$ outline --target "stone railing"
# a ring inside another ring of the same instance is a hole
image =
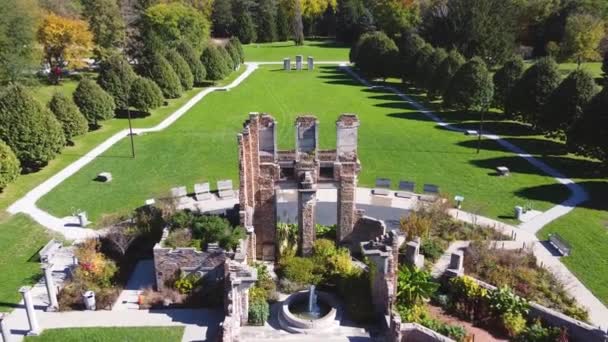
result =
[[[416,323],[403,323],[398,313],[392,312],[390,316],[385,316],[385,322],[386,326],[384,330],[389,332],[388,335],[388,342],[455,342],[454,340],[426,327]]]

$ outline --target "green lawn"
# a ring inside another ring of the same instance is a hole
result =
[[[37,252],[51,239],[50,235],[46,233],[44,229],[38,225],[25,215],[17,215],[12,217],[8,220],[0,224],[0,274],[2,274],[2,281],[0,281],[0,311],[10,311],[19,300],[20,296],[17,291],[23,285],[34,283],[40,273],[40,266]]]
[[[360,131],[359,152],[363,167],[359,184],[372,187],[376,177],[389,177],[396,183],[403,179],[415,181],[420,191],[423,183],[435,183],[445,192],[465,195],[465,208],[480,207],[487,216],[509,219],[514,206],[529,200],[517,194],[520,189],[555,184],[551,178],[542,175],[522,159],[502,150],[495,142],[485,141],[482,154],[475,154],[475,139],[438,128],[424,116],[412,110],[394,95],[366,89],[333,66],[318,67],[315,72],[297,73],[284,73],[276,66],[266,66],[257,71],[239,87],[230,91],[211,94],[173,125],[163,132],[137,137],[135,141],[138,155],[134,160],[129,158],[129,141],[123,140],[40,200],[39,205],[60,217],[70,214],[73,208],[85,209],[94,222],[104,214],[129,211],[143,203],[145,199],[166,194],[172,186],[186,185],[191,192],[194,183],[207,179],[213,183],[219,179],[230,178],[238,182],[236,136],[249,112],[255,111],[272,113],[278,121],[278,140],[280,148],[288,149],[294,146],[293,120],[300,113],[315,113],[320,119],[320,148],[332,148],[335,144],[335,121],[340,113],[351,112],[358,113],[362,123]],[[511,177],[502,178],[493,176],[493,168],[506,162],[514,170],[522,170]],[[109,171],[115,176],[111,183],[106,184],[93,181],[94,176],[101,171]],[[566,189],[558,186],[545,195],[549,198],[567,198]],[[551,206],[547,199],[532,200],[533,207],[544,210]],[[531,145],[537,140],[533,137],[525,137]]]
[[[305,60],[309,56],[315,57],[315,61],[349,61],[349,51],[350,47],[346,46],[330,41],[306,41],[304,46],[297,46],[291,41],[288,42],[281,42],[262,44],[254,44],[244,45],[244,49],[246,57],[246,61],[269,61],[282,62],[285,57],[290,57],[293,63],[295,63],[295,55],[303,55]]]
[[[71,96],[76,89],[79,82],[73,79],[67,78],[69,79],[62,80],[59,85],[53,85],[43,84],[36,86],[31,87],[34,96],[41,104],[46,105],[50,101],[52,97],[56,92],[60,92],[66,95]]]
[[[145,342],[152,342],[156,341],[161,342],[181,341],[184,331],[184,327],[113,327],[111,328],[77,328],[55,329],[45,330],[40,336],[34,337],[26,337],[24,341],[31,342],[79,342],[83,341],[92,342],[134,342],[138,341]]]

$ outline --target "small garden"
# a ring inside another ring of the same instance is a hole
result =
[[[164,247],[170,247],[174,248],[183,247],[192,247],[201,250],[206,250],[210,243],[216,243],[222,248],[226,250],[234,250],[237,246],[240,240],[245,238],[245,231],[241,226],[233,227],[227,219],[219,216],[211,215],[202,215],[187,210],[175,212],[169,219],[168,226],[170,230],[167,238],[164,242]]]

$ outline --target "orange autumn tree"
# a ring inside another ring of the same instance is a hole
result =
[[[89,29],[88,24],[84,21],[60,16],[51,13],[45,15],[39,27],[37,35],[38,41],[43,47],[44,55],[44,60],[48,63],[52,70],[55,69],[59,70],[67,66],[73,69],[81,67],[85,65],[84,59],[90,56],[93,48],[93,36]]]

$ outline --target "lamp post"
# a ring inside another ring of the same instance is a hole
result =
[[[489,111],[489,106],[484,106],[484,107],[481,112],[481,116],[480,121],[478,136],[477,149],[477,154],[481,153],[480,152],[481,146],[481,140],[483,132],[484,116],[485,113],[488,109]]]

